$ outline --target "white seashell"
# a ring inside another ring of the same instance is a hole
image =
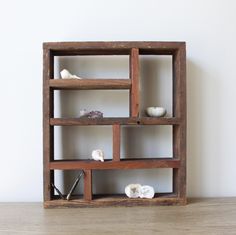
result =
[[[81,78],[75,75],[72,75],[68,70],[64,69],[59,73],[61,74],[61,78],[64,79],[81,79]]]
[[[130,198],[138,198],[140,195],[141,189],[141,185],[139,184],[130,184],[126,186],[125,189],[125,194]]]
[[[102,150],[98,149],[97,150],[93,150],[92,153],[92,157],[95,161],[99,161],[104,162],[104,154]]]
[[[166,109],[162,107],[148,107],[146,110],[147,115],[151,117],[160,117],[165,116],[166,112]]]
[[[86,109],[83,109],[79,111],[80,115],[80,117],[87,117],[89,113]]]
[[[125,187],[125,194],[130,198],[139,198],[137,197],[144,198],[148,198],[150,199],[154,197],[155,193],[154,188],[152,186],[144,185],[143,186],[139,184],[130,184]]]
[[[140,198],[153,198],[155,194],[154,188],[150,186],[146,185],[142,185],[144,186],[141,186]]]

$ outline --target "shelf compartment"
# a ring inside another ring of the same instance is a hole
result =
[[[73,90],[82,90],[86,89],[90,90],[95,89],[130,89],[131,87],[131,80],[129,79],[89,79],[85,78],[87,79],[50,79],[49,82],[49,86],[55,90],[64,90],[68,89]]]
[[[153,187],[155,193],[173,193],[172,181],[173,173],[173,168],[150,168],[148,169],[114,169],[96,170],[92,170],[93,174],[93,195],[95,196],[100,194],[104,195],[115,194],[121,194],[125,193],[125,189],[127,185],[137,183],[143,185],[149,185]]]
[[[171,158],[174,156],[173,149],[173,125],[121,125],[121,152],[120,157],[121,159],[134,158],[143,158],[147,159],[157,157],[155,158],[162,157],[166,157]]]
[[[105,162],[100,162],[92,160],[55,160],[50,162],[48,167],[52,170],[56,169],[61,170],[67,170],[82,169],[86,170],[97,169],[140,169],[161,168],[179,168],[180,166],[180,160],[171,158],[161,158],[135,159],[131,158],[133,159],[123,159],[119,161],[105,160]]]
[[[146,116],[146,111],[147,107],[155,106],[164,107],[167,112],[167,116],[174,116],[173,113],[173,73],[172,69],[173,65],[172,60],[172,56],[141,55],[139,56],[140,66],[140,87],[142,88],[140,91],[140,116]]]
[[[95,195],[93,196],[93,200],[87,201],[81,198],[75,199],[68,201],[63,200],[59,199],[55,199],[50,201],[46,201],[44,202],[44,206],[45,208],[66,207],[89,207],[110,206],[140,206],[169,205],[186,205],[187,201],[186,202],[186,198],[181,198],[177,197],[177,195],[173,193],[162,193],[158,194],[158,192],[152,199],[130,198],[123,194],[101,195]]]
[[[171,125],[177,125],[181,123],[181,119],[177,118],[158,118],[145,117],[141,118],[96,118],[92,119],[84,118],[50,118],[50,125],[53,126],[62,126],[91,125],[112,125],[116,124],[125,125]]]
[[[118,118],[122,117],[129,118],[129,89],[117,89],[113,90],[109,89],[104,90],[98,89],[100,90],[53,90],[54,96],[54,110],[52,118],[80,118],[80,110],[86,109],[87,111],[91,111],[95,110],[103,112],[103,117],[114,117]],[[84,116],[83,119],[87,119]]]
[[[53,127],[54,129],[54,149],[53,160],[87,160],[92,159],[91,155],[93,150],[98,149],[102,149],[104,153],[104,158],[108,160],[112,160],[112,148],[113,150],[112,139],[113,134],[112,131],[112,126],[105,125],[105,126],[101,125],[97,126],[57,126]]]
[[[126,79],[130,78],[129,75],[129,55],[85,55],[87,56],[79,55],[75,55],[73,56],[54,56],[54,76],[51,78],[57,79],[61,79],[61,73],[62,69],[66,69],[73,74],[75,74],[83,79]]]
[[[83,199],[87,201],[92,200],[92,171],[90,170],[83,170],[83,174],[81,175],[82,171],[74,170],[55,170],[54,173],[54,185],[57,187],[58,191],[53,187],[53,192],[52,199],[61,199],[61,195],[66,200],[69,193],[69,192],[72,193],[70,196],[70,199],[77,198]],[[79,181],[75,187],[73,189],[74,185],[78,178],[78,176],[80,176]],[[74,190],[71,192],[72,189]]]

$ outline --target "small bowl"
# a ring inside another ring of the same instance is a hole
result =
[[[165,116],[166,112],[166,109],[162,107],[148,107],[146,110],[147,115],[151,117],[161,117]]]

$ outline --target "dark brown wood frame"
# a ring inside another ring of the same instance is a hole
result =
[[[185,42],[51,42],[43,44],[43,152],[44,174],[44,208],[61,207],[113,206],[154,205],[186,205],[186,51]],[[67,89],[129,89],[130,93],[130,118],[103,118],[99,119],[61,118],[54,118],[54,90],[58,90]],[[150,169],[153,168],[173,168],[173,192],[168,194],[155,194],[154,199],[130,199],[123,195],[93,195],[92,190],[92,170],[97,169],[103,170],[110,169]],[[139,117],[139,55],[168,55],[172,56],[173,72],[173,118],[159,118]],[[90,160],[54,160],[54,126],[71,126],[73,125],[111,125],[113,132],[113,159],[102,162],[98,162]],[[124,79],[102,79],[70,80],[54,79],[54,56],[72,56],[74,55],[129,55],[130,60],[130,78]],[[173,125],[173,158],[166,158],[120,159],[120,133],[121,125]],[[84,197],[66,201],[59,199],[54,193],[54,189],[50,186],[54,181],[54,169],[66,170],[79,169],[84,171]]]

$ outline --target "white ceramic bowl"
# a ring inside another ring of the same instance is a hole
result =
[[[166,109],[162,107],[148,107],[146,110],[147,115],[151,117],[161,117],[165,116],[166,112]]]

